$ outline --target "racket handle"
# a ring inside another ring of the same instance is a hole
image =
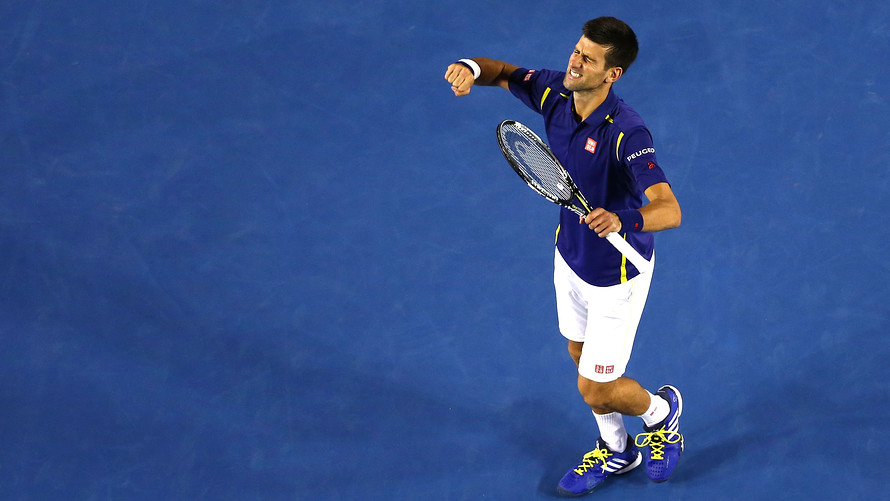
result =
[[[647,273],[651,271],[653,266],[650,261],[647,260],[640,254],[625,240],[616,232],[612,232],[606,236],[606,239],[618,250],[642,273]]]

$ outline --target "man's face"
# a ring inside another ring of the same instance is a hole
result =
[[[606,47],[598,44],[582,36],[570,56],[566,73],[563,84],[569,90],[575,92],[581,91],[594,90],[609,82],[616,80],[615,72],[616,68],[607,68],[605,56],[607,51]]]

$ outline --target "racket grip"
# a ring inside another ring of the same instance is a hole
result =
[[[652,266],[651,262],[647,260],[616,232],[612,232],[606,236],[606,239],[620,252],[642,273],[647,273],[652,271]]]

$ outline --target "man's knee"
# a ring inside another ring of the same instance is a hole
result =
[[[602,383],[593,381],[579,375],[578,380],[578,389],[587,404],[595,411],[599,413],[607,413],[613,411],[613,393],[615,382],[610,382]]]

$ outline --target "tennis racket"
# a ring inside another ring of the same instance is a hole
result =
[[[587,215],[591,209],[588,203],[568,173],[547,145],[527,126],[512,120],[505,120],[497,126],[497,140],[504,156],[514,170],[531,188],[550,201],[569,209],[583,217]],[[606,236],[606,239],[642,273],[651,272],[652,265],[615,231]]]

